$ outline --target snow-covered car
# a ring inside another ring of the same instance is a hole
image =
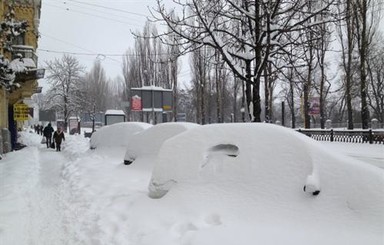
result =
[[[184,122],[170,122],[158,124],[132,136],[131,140],[128,143],[127,148],[124,159],[124,164],[128,165],[132,163],[136,159],[140,156],[156,156],[163,142],[170,138],[187,130],[193,128],[200,126],[199,124]]]
[[[90,148],[95,149],[99,147],[115,147],[117,146],[122,147],[126,147],[132,136],[152,126],[151,124],[139,122],[120,122],[122,123],[117,123],[110,125],[102,127],[92,134],[90,141]]]
[[[382,239],[384,212],[384,177],[382,169],[326,150],[319,143],[304,135],[284,127],[261,123],[231,124],[207,125],[188,130],[164,142],[159,152],[157,161],[154,167],[149,187],[149,197],[160,199],[162,204],[176,199],[185,204],[186,211],[191,213],[204,207],[204,211],[218,214],[231,212],[233,216],[220,217],[216,215],[213,223],[224,224],[231,219],[232,229],[225,232],[223,225],[219,234],[231,234],[232,230],[243,221],[254,223],[252,231],[244,230],[244,241],[255,239],[259,241],[270,241],[268,244],[379,244]],[[194,207],[188,207],[188,203],[193,203]],[[317,239],[320,233],[321,239]]]

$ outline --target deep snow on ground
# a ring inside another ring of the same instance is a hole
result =
[[[72,136],[67,135],[61,153],[40,144],[41,137],[33,133],[21,132],[21,140],[29,146],[17,152],[8,153],[0,163],[0,244],[14,245],[31,244],[41,245],[84,244],[94,245],[109,244],[139,245],[144,244],[185,245],[224,244],[363,244],[382,245],[384,240],[384,170],[376,167],[371,158],[381,164],[380,154],[383,145],[327,144],[318,143],[289,130],[262,125],[250,130],[239,124],[239,128],[214,126],[193,127],[184,132],[169,131],[175,136],[164,141],[158,155],[142,155],[129,166],[123,164],[127,142],[120,144],[117,138],[121,132],[113,127],[97,141],[103,146],[90,151],[90,140],[80,135]],[[152,179],[163,183],[169,180],[176,182],[168,186],[164,196],[157,199],[150,198],[148,188]],[[303,191],[303,185],[310,183],[322,189],[317,197]],[[142,144],[156,150],[159,142],[148,137]],[[105,142],[112,142],[116,147],[105,147]],[[237,145],[238,149],[227,146],[231,144]],[[155,127],[148,127],[157,135]],[[269,137],[282,134],[282,138]],[[232,158],[226,153],[238,155]],[[367,161],[360,162],[352,157]],[[251,140],[252,146],[246,146]],[[257,157],[264,161],[257,162]]]
[[[334,142],[320,142],[330,150],[335,151],[342,154],[374,165],[383,169],[384,169],[384,146],[380,144],[361,144]]]

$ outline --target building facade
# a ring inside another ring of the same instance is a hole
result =
[[[2,140],[0,141],[3,145],[0,149],[0,154],[15,149],[15,145],[17,141],[17,127],[24,122],[14,117],[14,111],[15,104],[23,103],[23,100],[29,98],[35,93],[39,91],[37,79],[44,77],[44,70],[37,67],[37,56],[35,52],[38,44],[38,31],[40,19],[41,5],[41,0],[0,0],[0,69],[0,125]],[[7,142],[7,138],[10,138],[10,142]]]

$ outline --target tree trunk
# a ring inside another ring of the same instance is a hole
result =
[[[366,1],[363,1],[362,20],[361,46],[360,49],[360,65],[361,87],[361,113],[362,129],[368,129],[369,115],[368,105],[367,100],[367,76],[366,72],[367,52],[368,48],[367,31],[367,5]]]
[[[370,117],[369,112],[367,100],[367,74],[366,67],[368,55],[369,41],[369,35],[372,34],[368,29],[368,6],[369,4],[367,0],[361,0],[355,2],[354,6],[357,31],[358,43],[359,47],[360,65],[360,84],[361,106],[361,120],[363,129],[368,129],[369,117]],[[370,25],[370,29],[373,27]]]
[[[308,75],[308,79],[304,85],[303,94],[303,102],[304,120],[304,127],[305,129],[309,129],[310,127],[310,123],[309,106],[309,95],[310,79],[310,75]],[[311,73],[311,69],[309,69],[309,74],[310,74]]]
[[[271,118],[270,117],[269,97],[269,80],[270,80],[268,71],[267,66],[264,69],[264,92],[265,116],[265,122],[269,123]]]
[[[294,89],[293,76],[292,67],[289,71],[289,89],[288,104],[290,109],[291,119],[291,127],[294,128],[296,127],[295,107],[294,106]]]
[[[220,82],[221,84],[220,78],[219,65],[218,52],[215,51],[215,80],[216,98],[216,111],[217,123],[221,123],[221,101],[222,103],[221,96],[221,89]]]
[[[252,99],[253,105],[253,122],[261,122],[261,109],[260,88],[260,75],[258,70],[259,68],[262,72],[263,69],[261,69],[262,65],[261,66],[262,60],[262,47],[256,43],[255,47],[255,75],[253,81],[253,92],[252,90],[253,95]],[[261,34],[260,5],[261,6],[260,0],[256,0],[255,3],[255,39],[257,43],[260,40]]]

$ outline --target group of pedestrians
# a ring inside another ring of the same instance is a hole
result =
[[[56,151],[61,151],[61,147],[62,141],[65,141],[65,138],[63,130],[59,127],[58,126],[56,131],[55,132],[50,122],[48,124],[43,130],[43,134],[46,140],[46,141],[47,148],[56,148]],[[53,142],[52,140],[53,138]]]
[[[44,129],[43,125],[38,125],[40,124],[36,125],[33,126],[35,133],[43,135],[43,127]]]

